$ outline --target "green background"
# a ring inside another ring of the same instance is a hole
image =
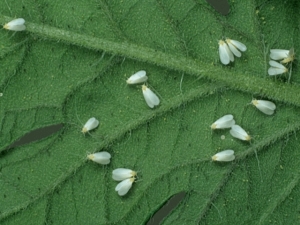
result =
[[[268,77],[269,48],[288,49],[295,47],[296,58],[300,48],[299,36],[300,22],[298,0],[250,1],[234,0],[229,1],[231,12],[226,17],[219,14],[204,0],[169,1],[159,0],[94,0],[88,1],[66,0],[28,0],[24,1],[2,0],[0,4],[0,23],[4,24],[15,18],[21,17],[26,20],[27,31],[21,32],[0,30],[0,90],[3,94],[0,101],[0,224],[144,224],[173,195],[182,191],[187,193],[181,204],[164,220],[163,224],[300,224],[299,180],[300,176],[300,162],[299,139],[300,74],[298,60],[294,61],[291,82],[287,83],[287,75]],[[230,112],[238,123],[254,138],[250,144],[231,138],[228,130],[211,131],[210,126],[215,120]],[[223,36],[243,42],[249,49],[229,65],[224,67],[219,61],[218,42]],[[160,106],[151,110],[144,101],[140,85],[128,86],[125,81],[130,75],[142,69],[146,70],[149,78],[147,85],[157,93],[161,101]],[[57,123],[64,123],[64,129],[42,140],[6,151],[6,147],[30,131]],[[138,171],[138,180],[126,196],[121,197],[113,190],[118,183],[111,178],[112,170],[121,167],[128,168]],[[271,100],[277,105],[276,113],[272,116],[265,115],[249,104],[253,98]],[[112,156],[111,164],[104,166],[86,160],[86,154],[100,151],[109,151]],[[236,160],[228,163],[216,163],[211,161],[211,156],[224,149],[235,149]],[[100,127],[85,136],[80,132],[83,124],[92,116],[100,120]]]

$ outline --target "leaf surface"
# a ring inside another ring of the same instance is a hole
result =
[[[16,33],[2,29],[0,52],[1,69],[0,74],[0,91],[3,95],[0,99],[0,224],[144,224],[172,196],[183,191],[187,193],[181,204],[164,220],[163,224],[293,224],[299,223],[299,141],[299,110],[300,104],[299,91],[300,73],[297,59],[293,64],[291,84],[286,74],[275,77],[268,77],[269,48],[289,49],[293,46],[297,55],[299,47],[299,1],[229,1],[231,12],[225,17],[219,14],[205,1],[163,1],[159,0],[139,1],[38,1],[30,0],[21,2],[8,0],[0,2],[0,21],[3,25],[16,17],[23,17],[26,21],[27,31]],[[227,37],[243,42],[248,50],[228,66],[220,65],[217,42],[223,37]],[[230,112],[238,123],[253,137],[251,143],[239,141],[230,136],[229,130],[211,131],[210,126],[215,120]],[[126,78],[140,70],[145,70],[149,79],[147,84],[159,97],[162,104],[151,110],[145,102],[140,85],[126,85]],[[111,179],[111,171],[117,168],[128,168],[138,171],[138,178],[127,195],[121,198],[114,190],[117,182]],[[64,123],[63,129],[47,138],[22,146],[6,150],[9,145],[31,131],[58,123]],[[249,104],[253,98],[272,100],[278,108],[273,116],[265,115]],[[113,158],[109,165],[102,166],[86,160],[86,154],[100,151],[109,151]],[[227,163],[211,162],[211,155],[226,149],[234,149],[237,160]],[[84,123],[91,117],[97,117],[101,126],[85,135],[80,132]]]

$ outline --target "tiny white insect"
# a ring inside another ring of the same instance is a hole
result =
[[[289,50],[277,49],[270,49],[270,58],[274,60],[281,60],[287,57],[289,53]]]
[[[15,31],[22,31],[26,29],[26,26],[24,25],[25,21],[23,18],[19,18],[15,19],[9,22],[2,27],[5,29]]]
[[[232,53],[228,47],[228,45],[223,40],[219,40],[218,45],[219,43],[219,56],[222,63],[222,64],[227,65],[232,61],[232,62],[234,61],[234,57]]]
[[[211,125],[211,129],[220,129],[229,128],[233,125],[235,124],[235,120],[233,119],[233,115],[229,114],[227,115],[226,115],[220,118]]]
[[[243,140],[250,141],[251,139],[250,135],[247,134],[245,130],[238,125],[233,125],[231,128],[230,133],[232,136],[241,140]]]
[[[288,69],[286,67],[279,63],[275,61],[271,60],[270,59],[269,63],[271,67],[268,69],[268,73],[270,76],[275,75],[276,75],[288,72]]]
[[[93,117],[91,118],[87,121],[82,129],[82,133],[85,133],[91,130],[96,128],[99,124],[99,121],[95,118]]]
[[[136,172],[130,169],[123,168],[119,168],[112,171],[112,178],[117,181],[121,181],[125,179],[134,177],[138,174]]]
[[[223,151],[222,151],[218,153],[213,156],[212,155],[212,160],[215,161],[225,161],[223,162],[233,161],[235,158],[234,151],[232,150],[225,150]]]
[[[241,53],[240,51],[242,51],[243,52],[247,50],[247,47],[242,43],[238,41],[227,38],[226,41],[229,47],[229,48],[234,55],[238,57],[241,57]],[[238,49],[240,50],[239,52]]]
[[[282,60],[281,63],[288,63],[293,61],[294,59],[295,54],[294,52],[294,48],[289,49],[291,50],[275,49],[271,49],[270,52],[270,58],[274,60]]]
[[[89,157],[87,158],[95,162],[100,164],[105,165],[109,164],[110,162],[111,155],[108,152],[104,151],[102,152],[98,152],[93,154],[89,154],[87,157]]]
[[[132,182],[133,183],[135,179],[134,177],[132,178],[128,178],[124,180],[117,185],[115,189],[115,191],[117,191],[119,196],[123,196],[126,195],[132,186]]]
[[[143,95],[146,102],[149,107],[152,108],[155,106],[159,105],[160,101],[156,94],[152,91],[145,85],[143,85],[142,88]]]
[[[259,100],[254,99],[251,103],[258,109],[262,112],[268,115],[270,115],[274,114],[274,110],[276,109],[276,105],[273,102],[265,100]]]
[[[146,75],[146,71],[142,70],[137,72],[127,79],[127,84],[136,84],[144,82],[146,82],[148,78]]]

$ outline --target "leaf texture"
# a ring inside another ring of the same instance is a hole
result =
[[[95,1],[11,1],[0,1],[0,21],[2,25],[19,16],[26,20],[27,31],[16,33],[2,29],[0,51],[0,92],[4,94],[0,99],[0,222],[5,225],[22,224],[145,224],[164,202],[175,194],[183,191],[187,193],[184,199],[170,215],[164,219],[163,224],[299,224],[299,170],[300,154],[298,150],[300,121],[299,116],[299,67],[297,59],[293,64],[291,83],[287,83],[288,75],[268,77],[269,49],[295,49],[296,55],[299,50],[299,4],[297,0],[281,1],[229,1],[231,11],[226,17],[219,14],[205,1],[190,0],[108,1],[103,0]],[[218,52],[218,42],[223,36],[243,42],[248,50],[227,67],[220,63]],[[232,114],[237,124],[241,125],[253,138],[249,144],[231,137],[228,129],[211,131],[210,126],[215,120],[227,114]],[[138,178],[126,196],[120,198],[114,190],[117,182],[111,179],[111,171],[117,168],[128,168],[138,171]],[[139,70],[146,70],[148,78],[147,85],[159,96],[161,103],[157,108],[150,109],[143,98],[141,85],[126,85],[126,79]],[[65,124],[62,130],[42,140],[7,150],[9,145],[31,131],[58,123]],[[253,98],[272,100],[277,106],[274,116],[265,115],[249,104]],[[86,160],[87,154],[107,150],[112,156],[111,163],[105,167]],[[237,160],[229,163],[211,162],[211,155],[226,149],[234,149]],[[92,116],[100,121],[99,127],[84,136],[81,132],[82,126]]]

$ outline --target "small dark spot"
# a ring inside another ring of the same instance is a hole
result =
[[[3,197],[6,198],[7,196],[6,197],[5,193]]]
[[[81,175],[78,180],[79,183],[81,183],[83,178]]]
[[[17,177],[18,180],[20,180],[20,177]]]

